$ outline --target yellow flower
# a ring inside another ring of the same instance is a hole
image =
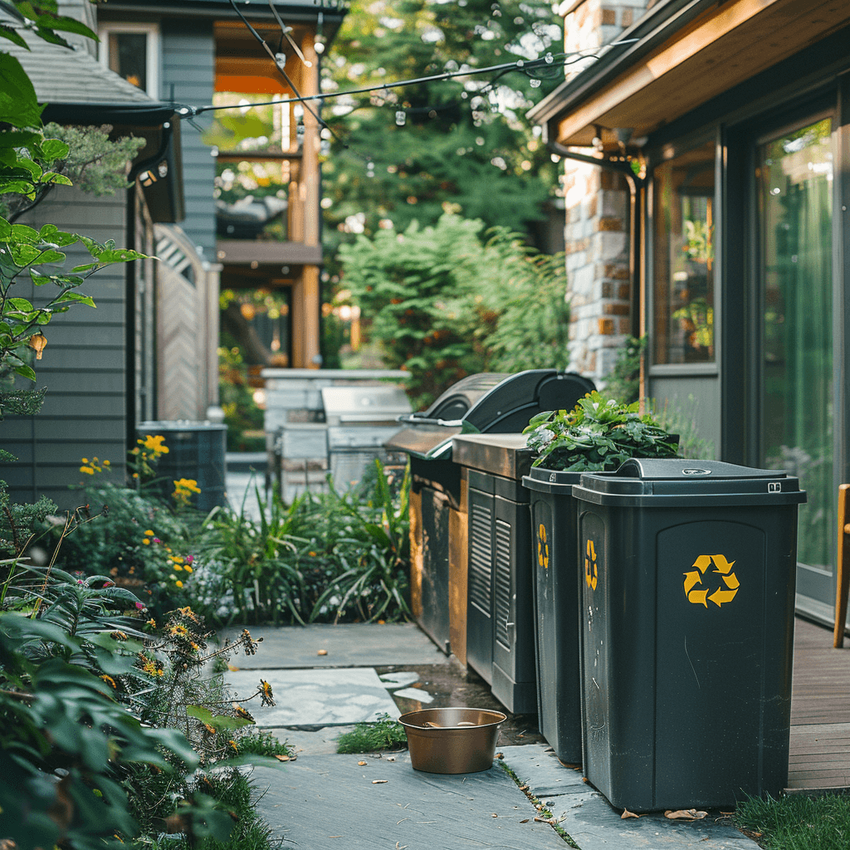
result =
[[[80,472],[90,475],[94,475],[95,473],[95,469],[89,466],[81,466],[80,468]]]
[[[143,532],[145,536],[151,537],[154,536],[155,532],[150,529],[148,529]]]
[[[150,540],[146,538],[145,537],[142,541],[143,544],[146,545],[150,545]]]
[[[87,465],[89,464],[89,460],[86,458],[82,458],[81,461],[82,464]]]
[[[107,459],[102,462],[104,466],[110,466],[111,464],[111,462]]]
[[[178,580],[176,583],[176,587],[181,588],[183,587],[183,582]]]
[[[201,492],[196,479],[191,479],[182,478],[174,481],[175,488],[185,490],[191,493],[199,493]]]
[[[164,454],[169,453],[170,449],[164,444],[165,437],[162,435],[148,435],[144,438],[136,441],[147,450],[156,454]]]
[[[192,567],[188,565],[184,565],[183,568],[186,571],[190,573],[194,572]]]
[[[175,563],[177,564],[174,564],[174,570],[178,571],[182,571],[183,570],[183,566],[179,564]]]
[[[117,685],[114,679],[108,675],[104,674],[100,676],[103,681],[110,685],[113,689],[117,689]]]

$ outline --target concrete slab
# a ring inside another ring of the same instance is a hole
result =
[[[318,755],[335,754],[337,750],[339,737],[355,728],[352,724],[351,726],[334,726],[326,727],[316,730],[277,728],[272,728],[268,730],[279,740],[288,744],[296,758]]]
[[[561,826],[582,850],[744,850],[757,850],[757,844],[737,830],[720,812],[712,811],[705,818],[693,821],[671,820],[659,813],[623,819],[621,810],[614,809],[602,795],[584,782],[581,772],[561,765],[551,748],[539,745],[500,747],[505,762],[521,780],[528,784],[530,793],[545,803]]]
[[[318,669],[314,670],[251,670],[229,671],[225,677],[226,686],[240,698],[247,698],[256,692],[261,677],[271,684],[276,705],[272,707],[260,707],[258,701],[247,705],[260,728],[303,726],[317,727],[347,725],[376,720],[379,715],[385,713],[396,719],[400,714],[393,700],[373,669],[347,669],[337,670]]]
[[[509,850],[564,850],[566,844],[548,824],[534,822],[535,808],[507,774],[497,766],[480,773],[452,776],[429,774],[412,770],[407,753],[395,755],[395,761],[347,755],[311,756],[286,765],[283,769],[256,768],[252,779],[259,798],[257,806],[260,815],[273,830],[274,837],[284,839],[287,846],[320,850],[372,850],[379,848],[414,850],[461,850],[465,848]]]
[[[292,626],[283,627],[265,626],[250,627],[251,637],[263,639],[256,655],[234,657],[231,663],[242,669],[281,669],[327,667],[365,667],[448,664],[449,660],[414,623],[390,624],[364,624]],[[241,626],[222,631],[222,637],[238,637],[242,630]]]

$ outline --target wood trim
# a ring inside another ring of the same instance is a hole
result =
[[[646,135],[750,77],[776,64],[850,22],[850,8],[832,0],[738,0],[706,13],[681,30],[674,33],[641,63],[628,68],[592,97],[572,108],[566,102],[560,120],[556,120],[558,142],[568,145],[589,145],[597,133],[596,128],[634,127],[636,136]]]

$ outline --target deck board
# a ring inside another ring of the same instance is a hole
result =
[[[834,649],[831,630],[797,618],[795,634],[788,792],[850,788],[850,640],[846,640],[844,649]]]

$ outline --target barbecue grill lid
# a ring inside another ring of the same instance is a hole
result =
[[[451,457],[452,447],[451,438],[459,434],[488,433],[517,433],[522,431],[534,415],[547,410],[571,409],[582,396],[596,388],[593,382],[575,373],[561,373],[554,369],[525,370],[513,375],[485,373],[464,378],[440,396],[426,411],[398,418],[405,427],[385,444],[387,448],[404,451],[419,457],[434,459]]]

